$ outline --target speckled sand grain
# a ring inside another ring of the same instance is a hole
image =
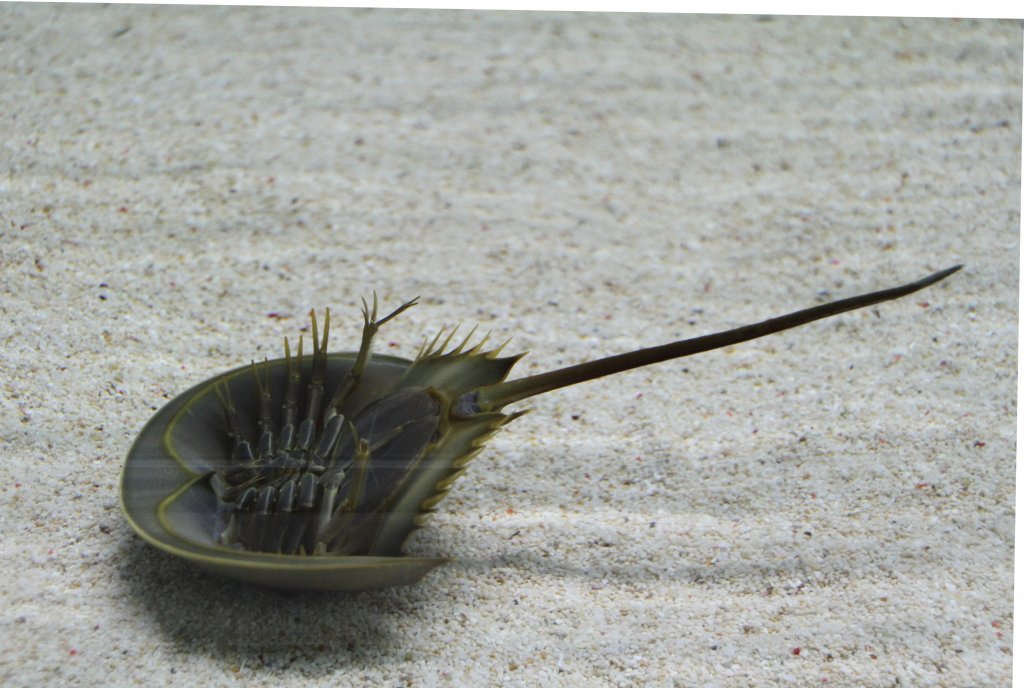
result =
[[[36,5],[0,4],[0,277],[4,326],[0,433],[0,683],[6,685],[435,686],[473,685],[840,686],[1007,685],[1010,674],[1019,245],[1022,33],[1020,22]],[[267,355],[302,327],[308,307],[333,307],[335,348],[357,345],[358,299],[376,289],[386,305],[420,293],[422,304],[385,330],[379,350],[408,355],[443,323],[474,323],[529,354],[524,373],[719,329],[912,279],[961,261],[965,271],[920,295],[767,339],[552,394],[493,441],[407,550],[456,559],[414,587],[357,595],[284,595],[223,580],[157,552],[132,533],[118,509],[117,478],[130,441],[157,407],[187,387],[221,370]]]

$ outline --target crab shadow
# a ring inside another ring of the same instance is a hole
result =
[[[431,628],[444,626],[452,610],[476,604],[474,589],[501,569],[518,569],[536,580],[571,579],[594,583],[603,581],[636,586],[664,579],[665,574],[640,566],[589,566],[575,564],[558,557],[547,557],[516,547],[482,556],[461,551],[439,571],[432,572],[416,585],[358,593],[280,591],[225,578],[160,551],[127,534],[121,545],[120,589],[138,613],[154,621],[171,655],[183,657],[205,656],[224,667],[242,666],[265,673],[300,671],[305,676],[323,677],[405,663],[411,649],[422,648]],[[708,572],[704,567],[680,567],[668,575],[701,584]],[[444,538],[438,538],[427,549],[444,548]]]
[[[154,620],[172,653],[186,657],[205,655],[226,666],[245,666],[265,672],[300,670],[306,676],[328,675],[346,668],[357,670],[404,660],[400,626],[426,622],[418,617],[428,594],[415,586],[358,593],[280,591],[224,578],[155,549],[132,537],[123,541],[120,583],[125,596],[140,613]]]
[[[575,586],[611,585],[627,589],[641,589],[673,582],[704,589],[728,580],[744,589],[756,588],[759,582],[792,579],[802,565],[795,558],[784,561],[727,561],[712,565],[681,561],[661,566],[616,556],[612,548],[581,561],[565,556],[552,556],[519,546],[506,546],[479,555],[469,551],[465,541],[454,542],[437,532],[411,543],[420,555],[451,552],[453,560],[415,585],[353,594],[332,592],[284,592],[227,579],[150,547],[139,539],[127,535],[122,542],[121,589],[140,614],[154,620],[171,654],[182,658],[205,656],[224,667],[245,667],[265,675],[297,671],[313,680],[407,664],[411,654],[429,650],[449,630],[448,621],[457,612],[479,604],[480,588],[492,588],[509,575],[534,582],[575,581]]]

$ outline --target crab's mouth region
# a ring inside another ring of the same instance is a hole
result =
[[[322,511],[330,484],[337,481],[336,505],[345,500],[353,486],[356,438],[342,415],[328,427],[314,428],[307,441],[296,430],[286,431],[280,415],[289,372],[286,360],[280,359],[261,365],[261,383],[278,409],[270,415],[277,428],[268,446],[260,427],[262,396],[251,366],[225,374],[193,396],[174,416],[163,433],[163,446],[191,478],[160,500],[159,519],[169,531],[201,547],[294,554],[313,552],[317,546],[304,537],[310,527],[299,529],[298,523]],[[365,382],[351,401],[363,407],[398,381],[410,361],[381,355],[374,358],[374,380]],[[326,357],[325,384],[329,386],[344,378],[355,361],[355,354],[337,354]],[[229,384],[236,418],[235,440],[221,400]],[[380,442],[380,428],[365,426],[363,440]],[[306,360],[299,365],[300,381],[312,376],[312,361]],[[363,493],[369,497],[380,480],[377,474],[368,478]],[[368,516],[352,507],[352,521],[365,522]],[[316,456],[317,449],[331,447],[331,452],[319,454],[333,460],[333,465]],[[380,446],[375,467],[386,473]],[[297,518],[285,528],[281,524],[293,515]],[[289,499],[293,500],[292,515],[287,510]],[[347,548],[358,554],[350,540]],[[281,533],[279,546],[274,531]],[[314,479],[313,500],[309,492]]]
[[[219,527],[218,544],[245,550],[285,554],[330,555],[364,555],[372,553],[378,528],[404,484],[437,439],[442,405],[428,390],[403,389],[390,394],[357,411],[350,419],[330,408],[318,422],[316,405],[312,405],[305,419],[296,427],[287,394],[281,405],[283,422],[277,431],[270,416],[260,419],[261,435],[255,445],[238,436],[228,466],[211,474],[208,484],[218,500]],[[312,399],[317,397],[315,388],[324,382],[315,380],[309,384]],[[233,406],[225,400],[225,413],[232,413]]]

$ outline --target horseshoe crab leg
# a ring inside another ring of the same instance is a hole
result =
[[[374,292],[372,310],[364,298],[362,302],[364,322],[360,347],[354,364],[348,371],[340,383],[325,412],[325,420],[335,415],[343,413],[344,404],[358,388],[364,370],[370,358],[373,339],[380,327],[406,310],[417,304],[419,297],[414,298],[400,306],[382,319],[377,319],[378,302],[376,292]]]

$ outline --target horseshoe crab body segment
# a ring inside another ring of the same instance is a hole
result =
[[[371,308],[363,303],[364,327],[358,352],[328,354],[329,310],[320,339],[315,314],[311,312],[313,354],[303,358],[301,337],[294,357],[286,339],[285,357],[229,371],[195,387],[171,401],[150,420],[129,451],[121,482],[122,505],[134,530],[155,546],[229,576],[281,588],[355,591],[413,583],[445,560],[402,556],[402,543],[425,519],[492,435],[523,412],[504,413],[505,406],[541,393],[607,375],[730,345],[913,293],[945,278],[961,268],[956,266],[907,285],[832,302],[732,330],[621,354],[511,381],[505,379],[521,356],[498,357],[502,347],[484,351],[485,340],[467,349],[471,335],[449,349],[455,330],[424,345],[414,360],[369,355],[377,329],[416,303],[415,298],[378,320],[376,296]]]

